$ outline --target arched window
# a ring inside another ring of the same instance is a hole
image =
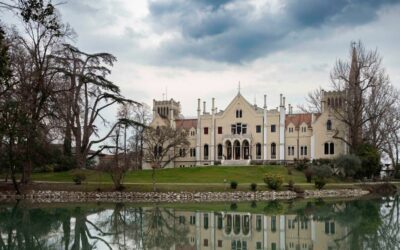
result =
[[[326,142],[328,143],[324,143],[324,154],[326,155],[330,155],[328,154],[333,155],[334,153],[334,143],[332,142],[330,143]]]
[[[236,118],[242,118],[242,111],[243,110],[240,109],[236,110]]]
[[[209,152],[209,148],[208,144],[205,144],[204,147],[204,160],[208,160]]]
[[[244,140],[242,144],[243,150],[242,148],[243,152],[243,158],[245,159],[249,159],[250,154],[250,150],[249,143],[247,140]]]
[[[271,158],[274,159],[276,158],[276,144],[275,143],[271,143]]]
[[[334,143],[330,143],[330,154],[334,154]]]
[[[327,120],[326,126],[327,130],[330,130],[328,131],[332,130],[332,121],[331,120]]]
[[[223,148],[222,144],[218,144],[217,151],[218,159],[222,159],[223,152]]]
[[[256,145],[256,157],[257,159],[261,159],[261,145],[262,144],[258,143]]]

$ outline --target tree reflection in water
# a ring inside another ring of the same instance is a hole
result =
[[[11,249],[33,250],[38,249],[59,249],[72,250],[85,249],[201,249],[206,246],[230,250],[232,246],[250,249],[269,249],[273,247],[291,249],[301,248],[326,249],[396,249],[400,244],[400,196],[382,198],[337,202],[326,202],[319,200],[313,202],[304,200],[291,202],[267,202],[237,203],[232,210],[229,204],[225,207],[229,210],[219,211],[208,204],[203,210],[201,204],[197,204],[195,211],[191,205],[188,211],[165,207],[167,205],[156,205],[140,207],[130,204],[87,204],[78,206],[70,204],[54,204],[50,206],[20,202],[10,205],[6,204],[0,205],[0,250]],[[267,237],[270,242],[264,242],[262,237]]]

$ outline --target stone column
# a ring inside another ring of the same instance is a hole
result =
[[[268,131],[267,126],[268,122],[267,111],[267,95],[264,95],[264,99],[263,122],[263,160],[266,161],[267,159],[267,151],[268,135]]]
[[[280,106],[280,117],[279,138],[279,159],[280,161],[284,161],[285,157],[285,97],[282,97],[282,93],[280,96],[281,103]]]
[[[214,165],[215,157],[215,121],[215,98],[212,98],[212,105],[211,112],[212,116],[211,125],[211,136],[210,155],[211,165]]]
[[[197,122],[196,137],[196,164],[197,166],[201,165],[200,158],[201,160],[201,117],[200,119],[201,114],[201,110],[200,105],[201,101],[202,100],[198,99],[197,120],[198,118]]]

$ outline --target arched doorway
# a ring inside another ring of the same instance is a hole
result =
[[[250,151],[249,142],[246,140],[244,140],[242,145],[243,149],[243,159],[247,160],[249,159]]]
[[[225,145],[226,151],[226,158],[227,160],[231,160],[232,158],[232,145],[230,141],[228,141],[230,140],[226,141]]]
[[[223,152],[223,148],[222,144],[218,144],[217,149],[217,156],[220,161],[222,158]]]
[[[241,159],[241,151],[240,142],[237,140],[236,140],[233,145],[234,151],[234,159],[237,160]]]

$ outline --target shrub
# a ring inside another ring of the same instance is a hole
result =
[[[231,203],[230,208],[232,211],[236,211],[238,207],[239,206],[235,203]]]
[[[357,177],[365,177],[370,178],[374,175],[378,175],[380,171],[380,155],[378,150],[373,146],[369,144],[361,144],[356,151],[356,155],[360,158],[361,162],[361,170],[358,172]]]
[[[277,190],[279,189],[283,182],[283,177],[280,175],[269,174],[265,174],[264,181],[270,189]]]
[[[320,177],[318,175],[315,179],[315,187],[320,190],[321,189],[326,185],[326,181],[324,177]]]
[[[330,166],[326,164],[322,164],[324,165],[317,166],[313,166],[312,169],[313,174],[317,177],[319,177],[328,178],[332,176],[332,170]]]
[[[292,175],[292,169],[291,168],[287,168],[287,173],[288,175]]]
[[[340,171],[342,173],[347,177],[353,177],[360,171],[361,167],[361,161],[359,157],[355,155],[350,154],[348,155],[342,155],[338,156],[335,160],[335,165]]]
[[[294,186],[293,191],[299,194],[303,194],[304,193],[304,189],[298,186]]]
[[[75,171],[72,175],[72,179],[76,185],[80,185],[82,182],[86,180],[86,176],[84,172],[80,171]]]
[[[322,164],[324,165],[317,166],[313,166],[312,170],[314,174],[316,177],[314,181],[315,185],[317,189],[322,189],[326,184],[327,183],[326,178],[328,178],[332,176],[332,170],[330,166],[326,164]]]
[[[304,174],[308,183],[311,183],[312,178],[313,174],[313,172],[311,168],[312,167],[308,167],[308,168],[304,170]]]
[[[309,159],[305,158],[306,159],[303,159],[295,161],[295,169],[300,170],[298,171],[302,171],[304,170],[308,167],[309,163]]]
[[[250,188],[252,191],[256,191],[257,189],[257,184],[255,183],[251,183]]]
[[[288,183],[288,189],[292,191],[293,191],[294,187],[294,182],[291,178]]]
[[[231,189],[236,189],[238,185],[238,182],[236,181],[231,181],[230,184]]]

